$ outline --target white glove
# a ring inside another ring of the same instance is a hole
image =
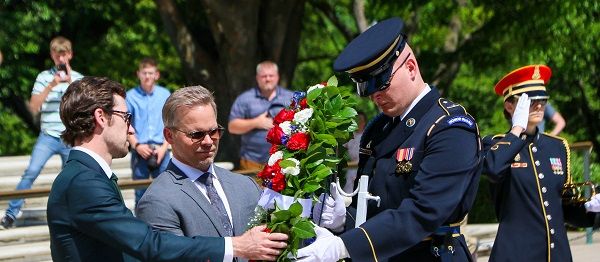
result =
[[[529,115],[529,109],[531,102],[531,101],[526,93],[523,93],[518,100],[517,104],[513,113],[512,120],[512,127],[518,126],[523,128],[525,131],[527,128],[528,121]]]
[[[313,222],[318,225],[332,230],[335,232],[341,232],[344,228],[346,216],[345,198],[339,193],[337,187],[335,183],[330,183],[330,192],[333,197],[327,195],[323,193],[319,198],[319,202],[317,202],[313,208]],[[318,218],[319,214],[321,214],[321,219]]]
[[[596,195],[592,196],[591,200],[585,203],[584,205],[586,209],[587,212],[600,212],[600,194],[594,194]]]
[[[315,230],[317,237],[314,243],[298,250],[297,255],[297,262],[324,262],[337,261],[341,259],[349,257],[348,252],[341,238],[334,235],[326,229],[316,225]]]

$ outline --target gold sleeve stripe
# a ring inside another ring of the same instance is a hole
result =
[[[359,227],[364,233],[370,245],[373,256],[375,262],[378,262],[375,250],[372,242],[368,234],[364,228],[360,227]]]

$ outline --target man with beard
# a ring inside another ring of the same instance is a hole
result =
[[[285,247],[286,235],[264,233],[264,226],[255,227],[241,236],[221,238],[211,237],[199,237],[189,238],[176,236],[168,233],[154,231],[151,226],[134,217],[130,210],[125,206],[117,184],[117,178],[110,169],[112,159],[127,156],[129,145],[126,137],[134,132],[131,126],[131,114],[127,111],[124,88],[119,84],[104,77],[86,77],[71,84],[62,98],[60,106],[60,117],[66,128],[62,135],[63,140],[73,147],[66,164],[54,182],[48,199],[47,216],[51,241],[52,261],[129,261],[135,259],[146,261],[230,261],[234,256],[260,260],[275,260],[281,249]]]
[[[191,236],[199,235],[206,236],[219,236],[223,237],[243,234],[260,196],[260,188],[250,177],[238,175],[214,165],[214,159],[218,149],[219,142],[225,130],[217,122],[217,108],[212,94],[206,88],[199,86],[180,88],[168,98],[162,110],[165,140],[172,146],[173,157],[168,165],[167,170],[155,179],[139,202],[136,212],[137,216],[159,230],[171,232],[178,235]]]

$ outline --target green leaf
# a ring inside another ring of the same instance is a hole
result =
[[[316,236],[316,234],[313,227],[313,224],[307,220],[302,220],[304,221],[300,221],[293,226],[291,230],[294,235],[299,238],[305,239],[310,238]]]
[[[298,217],[301,213],[302,215],[303,208],[301,204],[297,202],[294,202],[289,208],[291,218],[292,217]]]
[[[338,81],[336,76],[334,75],[330,77],[327,82],[327,86],[329,87],[333,87],[333,86],[337,87],[338,85]]]
[[[281,222],[289,220],[290,216],[290,211],[288,210],[280,210],[273,212],[271,215],[271,221],[274,223]]]
[[[334,136],[330,134],[319,134],[315,136],[318,140],[322,140],[325,143],[333,146],[337,146],[337,142]]]

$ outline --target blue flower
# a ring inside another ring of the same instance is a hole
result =
[[[285,135],[284,134],[281,138],[281,141],[282,145],[286,145],[289,139],[289,136]]]

